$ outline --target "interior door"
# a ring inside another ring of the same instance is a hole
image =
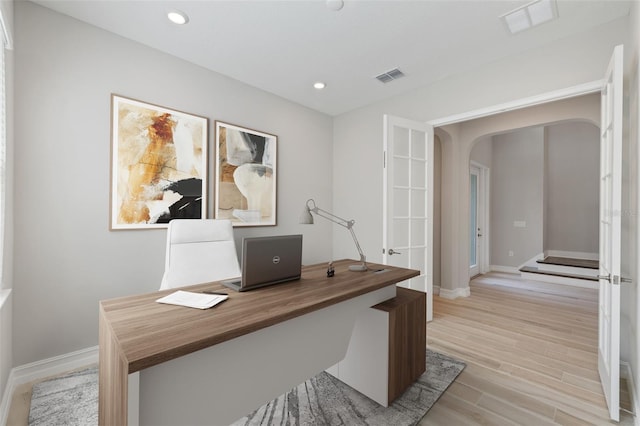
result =
[[[479,242],[481,237],[479,215],[480,173],[480,169],[475,166],[470,166],[470,218],[469,235],[470,239],[469,254],[469,259],[470,277],[474,277],[480,273],[481,253],[481,247]]]
[[[621,238],[621,207],[622,139],[623,77],[623,46],[616,46],[606,73],[601,95],[601,144],[600,167],[600,234],[599,260],[600,264],[599,289],[599,330],[598,363],[600,377],[609,410],[610,418],[619,421],[619,362],[620,340],[620,296]]]
[[[384,115],[384,153],[383,220],[383,263],[391,265],[419,270],[422,274],[400,284],[405,287],[427,292],[427,321],[432,320],[433,256],[433,148],[434,138],[433,127],[427,124]]]

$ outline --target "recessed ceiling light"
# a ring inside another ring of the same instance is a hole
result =
[[[170,21],[178,25],[183,25],[189,22],[189,18],[186,13],[183,12],[178,10],[172,10],[167,13],[167,16]]]
[[[499,17],[505,22],[509,31],[514,34],[532,27],[536,26],[554,19],[558,17],[557,10],[556,0],[536,0],[525,5],[515,9]]]
[[[326,84],[322,82],[315,82],[313,85],[314,88],[318,90],[321,90],[325,88],[326,86]]]

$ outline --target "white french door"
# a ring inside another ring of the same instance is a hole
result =
[[[605,76],[604,85],[601,92],[601,143],[600,166],[600,239],[599,258],[600,266],[599,287],[599,325],[598,368],[611,419],[618,421],[619,417],[620,296],[621,247],[622,137],[623,89],[623,46],[616,46]]]
[[[432,320],[433,254],[433,127],[425,123],[416,122],[396,117],[384,115],[384,150],[383,221],[383,263],[396,266],[419,270],[422,274],[400,284],[405,287],[427,292],[427,321]]]

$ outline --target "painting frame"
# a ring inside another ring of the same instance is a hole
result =
[[[167,227],[169,221],[176,218],[203,219],[207,217],[209,119],[204,117],[111,93],[111,102],[110,230],[154,229]]]
[[[277,226],[277,164],[278,136],[222,121],[215,121],[215,189],[214,218],[219,219],[228,219],[236,227]]]

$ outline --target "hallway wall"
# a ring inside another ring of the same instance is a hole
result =
[[[544,127],[538,126],[493,136],[490,213],[491,217],[491,248],[490,252],[491,264],[512,267],[517,267],[542,251],[543,234],[544,160]]]
[[[545,134],[545,171],[544,206],[545,211],[543,248],[545,252],[570,255],[574,252],[576,257],[597,258],[599,249],[599,186],[600,132],[599,127],[587,122],[565,122],[546,127]]]

